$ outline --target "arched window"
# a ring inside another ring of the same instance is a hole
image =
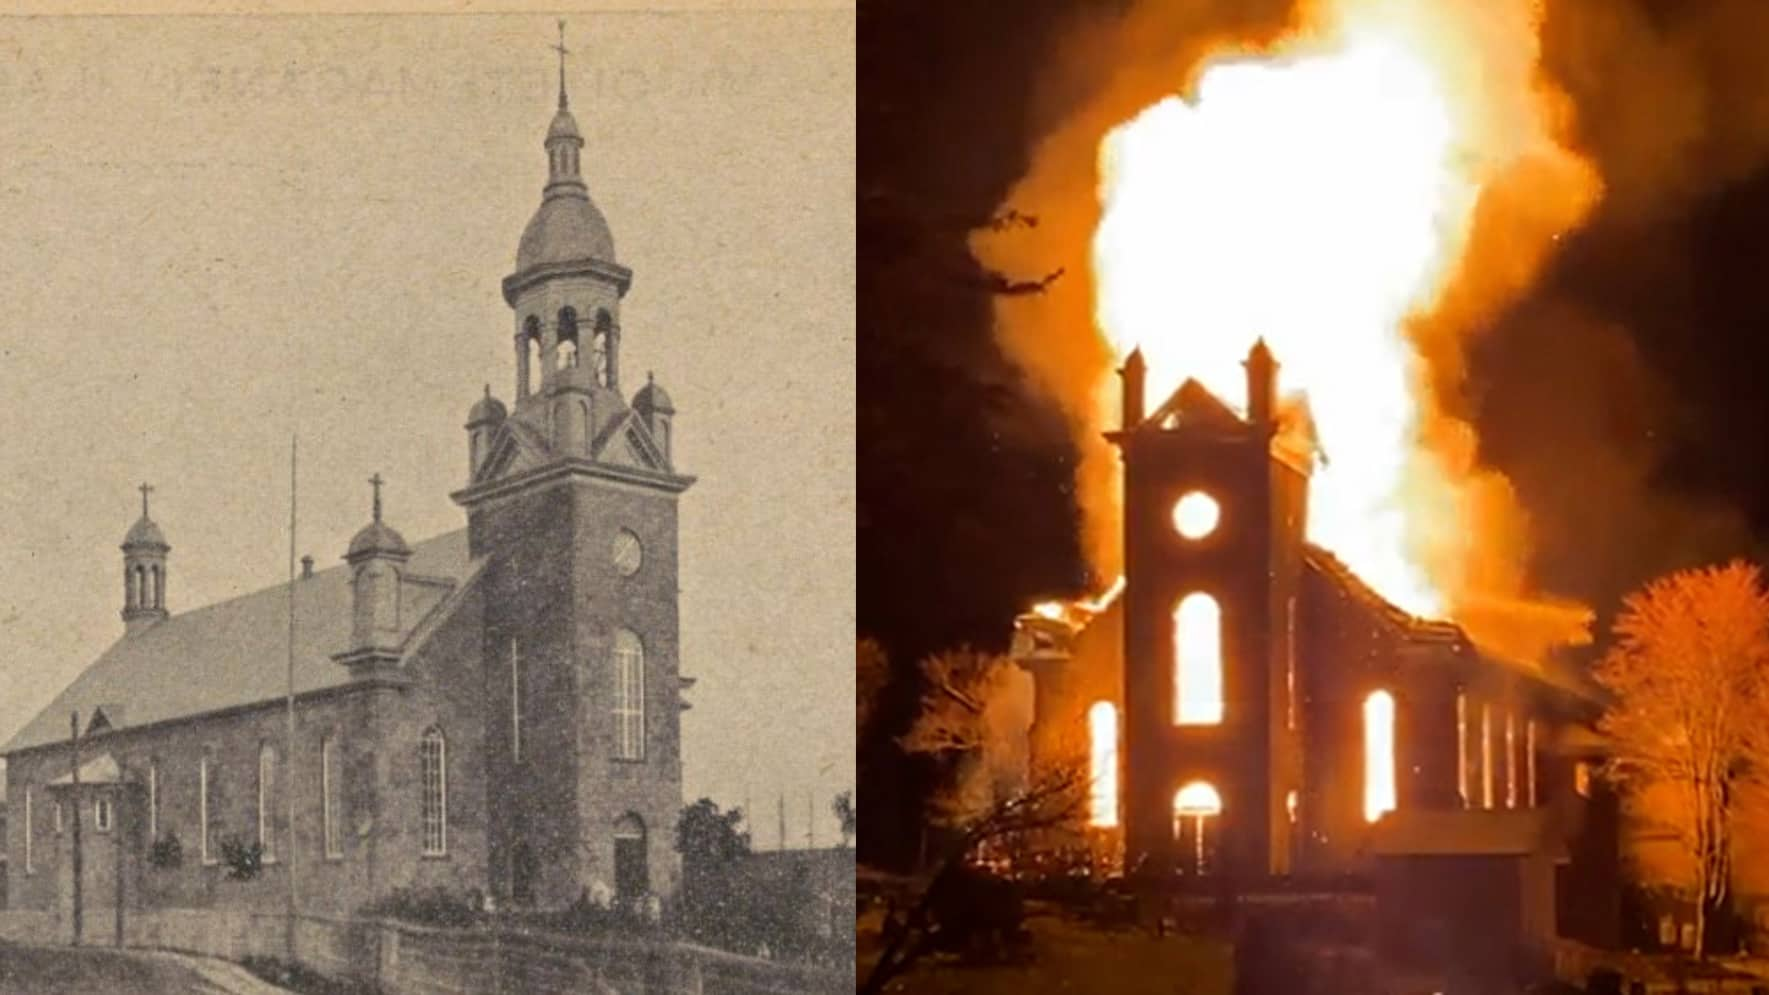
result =
[[[157,564],[152,567],[153,595],[153,609],[164,609],[164,568]]]
[[[1213,725],[1222,722],[1224,707],[1220,623],[1220,612],[1217,601],[1210,595],[1194,592],[1181,600],[1174,613],[1174,722],[1181,725]]]
[[[257,815],[257,838],[263,862],[273,862],[276,858],[274,829],[276,752],[272,745],[266,743],[261,745],[258,766]]]
[[[558,316],[558,343],[556,349],[556,367],[562,369],[577,365],[578,357],[578,321],[575,309],[568,307],[560,309]]]
[[[649,882],[646,847],[646,831],[642,818],[630,812],[617,819],[614,828],[614,863],[617,897],[629,902],[643,895],[649,890]]]
[[[159,764],[157,759],[149,761],[147,786],[148,792],[147,814],[148,818],[148,840],[150,844],[159,838]]]
[[[1537,769],[1537,726],[1534,719],[1528,719],[1526,723],[1526,736],[1527,800],[1528,807],[1533,808],[1538,805]]]
[[[1377,690],[1366,696],[1363,706],[1365,767],[1364,790],[1364,816],[1367,822],[1376,822],[1383,814],[1396,808],[1396,774],[1394,750],[1395,704],[1392,695],[1384,690]]]
[[[1514,711],[1508,707],[1505,714],[1504,746],[1505,752],[1505,808],[1517,808],[1518,798],[1516,717]]]
[[[126,608],[133,609],[140,607],[140,593],[139,568],[130,567],[125,569],[126,597]]]
[[[324,856],[335,859],[342,857],[342,836],[340,830],[340,811],[338,802],[339,782],[335,739],[329,735],[322,738],[320,756],[321,806]]]
[[[612,658],[616,688],[614,709],[616,730],[616,757],[627,760],[643,760],[645,747],[644,739],[645,727],[643,646],[635,633],[622,629],[614,633]]]
[[[1117,788],[1117,762],[1118,734],[1117,710],[1113,702],[1099,701],[1091,706],[1088,713],[1090,771],[1089,792],[1089,824],[1098,827],[1114,827],[1118,823]]]
[[[521,393],[525,396],[532,392],[536,386],[534,379],[540,375],[542,368],[542,336],[540,320],[534,316],[530,316],[525,323],[522,339],[520,382]]]
[[[1481,707],[1481,723],[1480,727],[1481,743],[1480,759],[1482,794],[1482,808],[1492,809],[1495,805],[1491,704],[1483,703]]]
[[[445,737],[440,729],[433,727],[423,733],[420,746],[422,798],[422,849],[425,856],[438,856],[447,854],[447,778]]]
[[[1468,732],[1467,721],[1467,696],[1465,691],[1458,690],[1456,698],[1457,773],[1457,787],[1461,805],[1464,809],[1470,807]]]
[[[605,386],[611,385],[610,370],[610,360],[613,323],[607,310],[601,310],[597,313],[591,346],[591,364],[596,383]]]
[[[523,752],[522,739],[524,712],[524,687],[522,679],[520,650],[516,637],[511,637],[509,645],[509,661],[511,696],[511,752],[513,761],[521,761]]]

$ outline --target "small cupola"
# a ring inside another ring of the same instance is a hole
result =
[[[401,629],[401,583],[404,566],[412,553],[402,536],[383,521],[382,494],[383,479],[377,474],[369,480],[373,489],[373,518],[351,541],[345,559],[352,569],[353,624],[350,648],[336,659],[353,666],[393,661]]]
[[[655,382],[653,375],[648,371],[646,385],[635,394],[632,403],[633,410],[644,425],[666,461],[670,459],[672,422],[675,411],[673,403],[665,390]]]
[[[144,482],[139,488],[142,496],[141,516],[128,531],[120,548],[124,555],[125,581],[125,601],[122,615],[128,633],[134,633],[170,616],[166,608],[166,563],[170,548],[161,530],[149,515],[149,497],[154,488]]]
[[[491,443],[497,430],[508,416],[504,405],[492,396],[488,383],[481,398],[471,407],[465,426],[469,436],[469,480],[474,479],[489,456]]]

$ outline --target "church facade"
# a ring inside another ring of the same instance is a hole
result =
[[[464,529],[408,544],[384,509],[381,479],[373,479],[372,510],[336,567],[314,571],[310,557],[297,580],[219,603],[174,613],[171,544],[149,515],[148,489],[122,545],[122,636],[5,746],[10,908],[54,914],[61,935],[107,936],[133,910],[285,907],[291,864],[302,912],[345,917],[399,889],[441,887],[508,905],[557,908],[585,897],[638,903],[673,893],[679,874],[673,831],[681,809],[680,713],[684,705],[678,641],[677,499],[694,482],[672,464],[674,406],[660,384],[622,379],[620,304],[632,281],[579,171],[583,140],[567,102],[562,72],[558,106],[544,141],[549,177],[502,291],[513,312],[514,402],[507,407],[486,391],[466,415],[465,484],[450,496],[464,510]]]
[[[1133,352],[1124,369],[1123,425],[1109,436],[1123,458],[1123,582],[1098,601],[1046,606],[1017,620],[1014,656],[1034,680],[1033,763],[1085,762],[1091,790],[1086,836],[1095,860],[1112,868],[1169,878],[1260,882],[1376,875],[1386,867],[1438,865],[1418,880],[1503,879],[1512,882],[1511,906],[1548,919],[1528,924],[1537,934],[1554,930],[1554,908],[1529,896],[1578,893],[1588,912],[1600,891],[1579,884],[1581,875],[1608,880],[1614,851],[1588,726],[1596,711],[1589,686],[1549,665],[1511,661],[1482,650],[1456,625],[1414,617],[1388,603],[1329,552],[1304,538],[1312,451],[1279,426],[1275,359],[1261,342],[1247,356],[1248,411],[1237,413],[1193,380],[1145,415],[1142,357]],[[1470,910],[1475,917],[1498,915],[1491,905]]]

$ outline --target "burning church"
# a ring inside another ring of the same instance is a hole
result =
[[[1247,404],[1244,416],[1191,378],[1145,416],[1143,360],[1135,351],[1123,366],[1122,424],[1107,435],[1123,458],[1123,578],[1094,602],[1042,604],[1017,621],[1014,656],[1036,684],[1031,756],[1035,765],[1085,753],[1090,786],[1087,838],[1100,861],[1189,877],[1221,875],[1239,881],[1374,873],[1427,860],[1434,874],[1503,881],[1529,929],[1547,935],[1555,928],[1548,895],[1571,890],[1582,876],[1608,876],[1610,807],[1591,779],[1591,691],[1572,673],[1484,651],[1456,624],[1419,618],[1393,605],[1305,533],[1313,452],[1277,409],[1277,360],[1261,340],[1246,356]],[[1584,911],[1609,920],[1590,887],[1578,887]]]

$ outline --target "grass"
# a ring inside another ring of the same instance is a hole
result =
[[[889,986],[892,995],[1114,995],[1229,995],[1232,978],[1232,951],[1227,940],[1193,935],[1169,935],[1161,939],[1138,929],[1103,929],[1036,907],[1026,924],[1032,935],[1031,958],[1027,962],[1004,965],[968,965],[949,958],[923,960]],[[876,946],[862,960],[861,971],[869,970]],[[863,939],[862,949],[872,946]]]

